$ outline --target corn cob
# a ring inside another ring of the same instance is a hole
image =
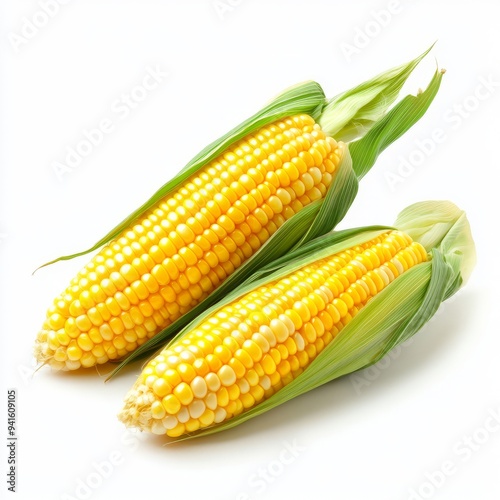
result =
[[[49,309],[46,320],[37,338],[36,357],[41,362],[47,362],[55,368],[71,370],[103,363],[124,356],[178,318],[202,300],[247,259],[288,219],[311,202],[323,198],[332,181],[344,146],[325,134],[311,116],[303,114],[290,117],[262,128],[241,140],[187,181],[176,191],[159,202],[118,238],[99,252],[77,275]]]
[[[118,417],[127,425],[174,438],[188,435],[199,436],[232,427],[328,381],[374,363],[395,346],[413,335],[435,313],[441,302],[457,291],[468,278],[475,261],[474,246],[465,214],[450,202],[424,202],[407,208],[399,216],[393,229],[377,227],[361,228],[324,236],[277,260],[269,268],[272,274],[245,282],[228,297],[198,318],[148,363],[125,399],[125,405]]]
[[[427,260],[427,253],[421,245],[402,232],[389,231],[372,240],[310,264],[273,283],[260,287],[220,310],[148,363],[136,384],[129,394],[120,417],[125,423],[139,426],[156,434],[165,434],[174,437],[225,421],[266,399],[299,376],[364,306],[372,298],[411,267]]]

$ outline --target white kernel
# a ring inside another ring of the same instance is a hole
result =
[[[386,286],[389,285],[390,281],[388,276],[381,267],[374,270],[374,272],[378,274],[384,282],[385,287]]]
[[[164,374],[168,367],[167,364],[163,363],[160,363],[156,365],[154,369],[156,374],[159,376],[161,376]]]
[[[183,362],[188,363],[194,363],[194,362],[196,359],[195,355],[191,352],[188,350],[184,349],[179,355],[179,356]]]
[[[218,408],[215,412],[215,417],[214,421],[215,423],[219,423],[221,422],[225,419],[227,414],[225,409],[221,408]]]
[[[394,257],[391,261],[394,265],[399,273],[400,274],[404,273],[404,268],[400,261]]]
[[[204,378],[200,376],[196,376],[191,383],[191,388],[195,397],[198,398],[204,398],[207,393],[207,383],[206,383]]]
[[[184,423],[188,421],[190,418],[189,412],[187,408],[186,407],[182,407],[177,414],[177,418],[180,423]]]
[[[191,417],[191,418],[195,419],[200,417],[204,412],[206,408],[204,402],[199,400],[194,400],[189,406],[189,413]]]
[[[157,435],[163,435],[166,433],[166,429],[163,424],[162,421],[158,420],[155,420],[152,425],[151,428],[151,432]]]
[[[289,331],[289,335],[292,335],[295,331],[295,326],[293,322],[289,317],[284,314],[280,314],[278,318],[283,322],[288,329]]]
[[[259,332],[268,342],[270,346],[270,347],[274,347],[276,344],[276,338],[273,332],[269,326],[265,325],[261,325],[259,328]]]
[[[294,340],[297,346],[297,351],[303,351],[305,347],[305,343],[304,339],[300,333],[296,333],[294,336]]]
[[[205,402],[206,407],[211,410],[215,410],[217,407],[217,397],[215,393],[211,392],[212,393],[208,393],[204,400]]]
[[[164,427],[168,430],[172,429],[176,427],[178,423],[178,419],[174,416],[170,415],[170,416],[165,417],[162,421]]]
[[[270,389],[271,385],[271,381],[269,377],[270,376],[265,375],[260,379],[259,384],[264,390],[266,390]]]
[[[233,369],[228,365],[225,365],[220,368],[218,372],[218,376],[222,385],[228,387],[232,385],[236,382],[236,375]]]
[[[79,368],[80,368],[81,364],[79,360],[75,361],[67,360],[65,363],[61,362],[51,362],[51,367],[55,370],[62,369],[65,365],[67,369],[71,370],[75,370]]]
[[[392,282],[395,278],[394,274],[393,273],[389,267],[385,265],[382,265],[380,269],[388,276],[390,282]]]
[[[250,386],[247,380],[243,378],[244,379],[240,379],[237,384],[240,390],[241,395],[242,394],[245,394],[249,392],[250,388]]]
[[[266,338],[260,333],[254,333],[252,336],[252,340],[260,347],[263,352],[263,353],[267,353],[270,349],[270,345]]]
[[[241,346],[246,339],[244,335],[238,330],[233,330],[231,333],[231,337],[233,337],[238,343]]]
[[[270,327],[272,330],[276,338],[278,343],[282,343],[286,341],[290,334],[289,330],[284,322],[280,319],[272,319],[270,323]]]
[[[205,380],[209,390],[214,392],[218,390],[220,388],[221,384],[219,377],[214,373],[212,372],[210,373],[209,373],[205,376]]]
[[[181,359],[177,356],[174,355],[167,357],[167,361],[169,368],[174,368],[179,364],[181,363]]]
[[[350,261],[349,264],[354,265],[360,268],[363,273],[363,275],[367,273],[368,271],[364,265],[360,260],[354,259]]]
[[[334,296],[332,291],[327,286],[323,285],[322,284],[319,288],[319,289],[327,298],[327,302],[331,302],[334,300]]]
[[[367,284],[362,280],[360,279],[356,281],[356,283],[364,288],[365,292],[366,292],[368,297],[372,296],[369,288]]]

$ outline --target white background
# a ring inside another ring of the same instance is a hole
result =
[[[18,389],[18,499],[125,498],[211,499],[215,500],[327,498],[385,500],[499,498],[500,428],[489,416],[493,411],[500,420],[498,311],[500,268],[498,264],[498,158],[500,98],[500,13],[496,1],[376,1],[372,2],[228,0],[168,1],[70,1],[41,27],[25,28],[32,19],[44,24],[39,1],[3,0],[0,13],[1,103],[1,216],[0,221],[2,377],[0,425],[6,428],[6,390],[13,387]],[[31,275],[36,266],[56,256],[85,248],[140,204],[205,145],[254,112],[284,88],[307,79],[319,81],[329,97],[420,53],[437,39],[436,46],[404,88],[405,94],[426,86],[437,64],[447,69],[440,92],[425,117],[381,156],[375,168],[362,181],[359,195],[341,227],[392,222],[400,209],[422,199],[451,199],[468,212],[478,249],[478,264],[469,283],[412,342],[372,371],[338,380],[228,432],[168,448],[156,437],[128,433],[116,418],[123,397],[141,368],[138,364],[107,385],[98,373],[56,374],[45,368],[33,375],[32,344],[49,305],[87,258],[60,263]],[[58,178],[52,166],[104,119],[112,120],[113,131],[72,171]],[[115,103],[141,83],[150,66],[168,74],[129,114]],[[393,188],[388,181],[388,173],[397,173],[403,160],[418,164]],[[116,459],[112,472],[97,476],[95,464],[111,459]],[[440,144],[428,145],[437,128],[445,135]],[[283,452],[285,443],[297,446],[296,457]],[[0,497],[13,499],[3,478]],[[7,454],[1,452],[1,477],[5,478]],[[447,461],[448,475],[437,473]],[[80,486],[90,480],[91,489]]]

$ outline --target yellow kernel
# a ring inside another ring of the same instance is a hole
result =
[[[297,346],[294,340],[290,337],[286,340],[285,345],[285,346],[290,356],[291,355],[295,355],[297,352]]]
[[[166,411],[168,413],[172,415],[176,414],[181,408],[181,404],[179,400],[175,395],[171,394],[169,394],[162,399],[162,404]]]
[[[96,359],[91,352],[84,352],[80,360],[80,362],[83,367],[87,367],[87,368],[95,365],[96,363]]]
[[[196,377],[196,373],[193,367],[190,365],[186,363],[180,363],[177,367],[177,371],[183,381],[189,383]]]
[[[236,401],[239,397],[241,394],[240,390],[238,385],[234,384],[227,388],[228,392],[229,400],[232,401]]]
[[[55,313],[50,316],[49,321],[49,325],[52,330],[58,330],[64,328],[65,322],[66,321],[63,316],[57,313]]]
[[[92,324],[87,315],[81,315],[76,318],[75,322],[77,327],[80,331],[85,332],[91,329],[92,328]]]
[[[246,370],[244,365],[237,359],[233,358],[229,361],[229,365],[233,370],[237,378],[238,379],[242,378],[245,374]]]
[[[268,199],[266,204],[268,205],[275,214],[280,214],[283,209],[283,204],[281,200],[277,196],[273,195]]]
[[[67,360],[67,355],[66,350],[62,349],[64,348],[59,347],[55,352],[54,355],[54,359],[59,362],[63,362]]]
[[[299,329],[303,326],[303,321],[299,313],[294,309],[287,309],[284,314],[291,320],[295,328],[295,329]]]
[[[257,401],[261,400],[264,396],[264,388],[260,385],[256,385],[250,389],[250,393],[255,399]],[[267,383],[268,389],[271,385],[270,380],[268,377],[269,382]],[[265,380],[263,379],[262,383]]]
[[[236,352],[235,351],[234,357],[240,361],[244,366],[244,367],[248,369],[251,368],[254,364],[254,362],[247,350],[239,348]]]
[[[57,332],[57,340],[61,346],[66,346],[70,343],[71,339],[71,337],[67,334],[65,330],[61,330]]]
[[[181,382],[174,390],[173,393],[178,399],[182,405],[186,406],[190,404],[193,400],[193,393],[189,385],[185,382]]]
[[[84,351],[91,351],[94,346],[94,344],[90,338],[87,334],[81,334],[77,339],[78,346]]]
[[[228,391],[226,387],[221,387],[217,392],[217,402],[218,406],[223,407],[227,406],[229,403],[229,395]]]
[[[215,418],[215,414],[212,410],[208,409],[206,409],[204,413],[199,417],[200,423],[204,426],[209,426],[213,423],[214,423]]]
[[[232,357],[232,354],[230,350],[226,347],[223,345],[217,345],[214,350],[214,355],[218,356],[220,360],[223,364],[227,364]]]
[[[178,437],[185,433],[186,429],[186,426],[182,423],[178,423],[175,427],[170,429],[166,430],[166,434],[171,437]]]
[[[242,348],[247,351],[247,352],[250,356],[254,362],[258,362],[262,357],[263,354],[261,349],[258,345],[258,344],[253,341],[249,339],[244,341]]]
[[[124,332],[125,328],[121,319],[117,317],[110,318],[109,325],[111,329],[115,335],[119,335]]]
[[[310,320],[311,316],[311,314],[307,306],[301,301],[298,301],[293,304],[293,309],[301,318],[303,322],[306,322]]]
[[[72,361],[76,361],[80,359],[83,353],[79,346],[75,343],[72,343],[75,341],[72,341],[68,347],[67,350],[67,355],[69,360]]]
[[[216,372],[222,367],[222,363],[218,357],[213,354],[209,354],[206,356],[206,360],[211,370],[211,371]]]
[[[282,360],[277,367],[277,371],[278,371],[281,377],[283,377],[289,374],[291,370],[290,362],[287,360]]]
[[[167,382],[162,378],[158,378],[153,384],[152,388],[156,395],[160,397],[164,397],[168,394],[170,394],[172,389],[169,383]]]
[[[251,387],[252,387],[258,384],[260,379],[259,375],[256,371],[255,369],[252,369],[248,370],[245,377]]]
[[[177,371],[171,368],[167,369],[166,370],[162,375],[165,380],[169,383],[171,387],[175,387],[176,386],[182,382],[182,380],[180,376]]]
[[[268,349],[275,346],[277,341],[275,335],[273,331],[269,326],[265,325],[261,325],[259,328],[259,333],[252,336],[252,338],[259,346],[263,351],[263,352],[267,352]]]
[[[243,408],[247,409],[252,407],[255,403],[255,399],[254,398],[250,393],[247,393],[241,396],[241,400],[243,407]]]
[[[68,336],[72,338],[75,338],[81,333],[76,325],[76,323],[75,319],[70,317],[66,321],[64,327],[65,332]]]
[[[260,363],[263,370],[265,374],[270,375],[276,371],[276,365],[273,358],[270,354],[265,354]]]
[[[193,361],[193,367],[198,375],[203,377],[204,376],[208,374],[210,369],[208,365],[208,364],[204,358],[198,358]],[[194,345],[193,348],[197,348]]]

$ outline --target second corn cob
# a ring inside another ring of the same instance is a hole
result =
[[[427,202],[412,206],[401,213],[395,225],[404,231],[363,228],[312,240],[307,250],[303,249],[274,263],[275,273],[253,285],[251,281],[235,291],[235,299],[229,298],[194,322],[146,365],[133,388],[129,392],[119,417],[127,425],[176,438],[185,434],[200,435],[231,427],[293,397],[335,378],[375,362],[391,348],[415,333],[434,313],[442,301],[457,291],[467,279],[474,264],[475,254],[468,223],[463,212],[449,202]]]
[[[148,363],[134,389],[129,393],[127,405],[120,416],[125,422],[138,424],[157,434],[165,434],[174,437],[229,419],[269,397],[302,373],[315,358],[337,335],[363,307],[366,303],[407,270],[428,258],[424,248],[402,232],[389,231],[374,239],[308,265],[278,281],[260,287],[220,310]]]

